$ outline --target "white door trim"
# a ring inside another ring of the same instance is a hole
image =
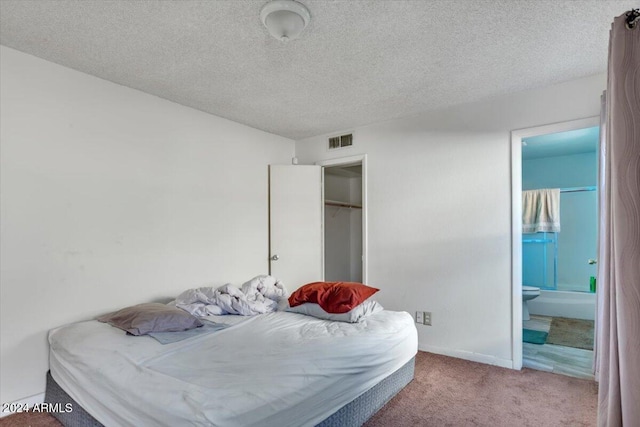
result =
[[[539,135],[568,131],[592,127],[600,125],[600,117],[589,117],[581,119],[516,130],[511,131],[511,161],[512,217],[511,221],[512,229],[512,311],[512,353],[513,369],[521,370],[522,366],[522,219],[522,139]]]
[[[368,231],[367,208],[368,204],[367,199],[367,154],[357,155],[320,161],[316,162],[315,164],[323,167],[336,166],[346,166],[352,164],[362,164],[362,239],[362,279],[363,283],[367,283],[368,279],[368,248],[367,244],[368,240]],[[323,219],[323,229],[324,227],[324,217]]]

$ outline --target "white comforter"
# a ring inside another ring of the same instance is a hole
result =
[[[107,324],[94,321],[83,322],[55,329],[49,335],[51,350],[50,364],[53,377],[76,401],[105,426],[305,426],[315,425],[401,367],[415,355],[417,350],[417,333],[411,316],[404,312],[381,311],[356,324],[320,320],[296,313],[279,312],[250,317],[220,316],[210,320],[237,324],[218,332],[163,346],[150,337],[133,337]]]
[[[248,316],[276,311],[280,300],[287,297],[287,292],[282,283],[272,276],[262,275],[254,278],[245,283],[239,288],[231,284],[227,284],[219,288],[205,287],[186,290],[175,299],[176,306],[187,311],[193,315],[198,316],[233,314]]]

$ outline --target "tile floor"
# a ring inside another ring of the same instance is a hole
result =
[[[593,357],[593,351],[569,347],[547,344],[542,345],[527,343],[523,343],[523,367],[566,375],[574,377],[593,380],[594,378],[592,371]],[[530,321],[523,321],[523,327],[527,329],[549,332],[552,317],[532,315]]]

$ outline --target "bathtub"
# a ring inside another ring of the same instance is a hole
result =
[[[550,290],[541,290],[540,296],[527,302],[531,314],[579,319],[594,320],[595,316],[596,297],[595,293],[558,291]]]

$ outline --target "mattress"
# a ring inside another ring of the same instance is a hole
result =
[[[417,334],[411,315],[403,312],[381,311],[356,324],[326,321],[295,313],[279,312],[249,317],[225,316],[208,319],[233,325],[223,330],[163,346],[152,338],[127,336],[123,331],[96,321],[82,322],[55,329],[49,335],[51,373],[56,382],[95,419],[106,426],[178,426],[185,425],[230,426],[311,426],[317,424],[400,368],[415,356],[417,349]]]

